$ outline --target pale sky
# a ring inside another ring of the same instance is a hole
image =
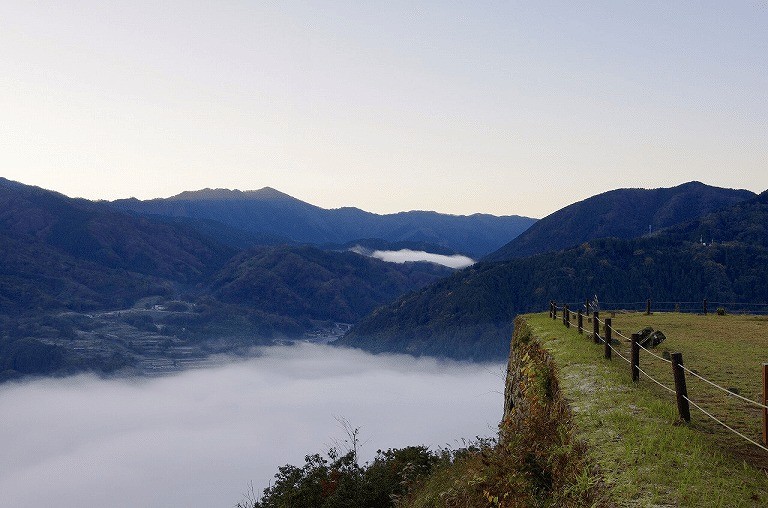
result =
[[[597,193],[620,187],[668,187],[692,180],[761,192],[768,186],[768,1],[511,2],[404,2],[117,1],[0,2],[0,176],[75,196],[96,199],[164,197],[206,187],[248,190],[269,186],[324,208],[354,206],[381,214],[420,208],[459,214],[479,212],[540,217]]]

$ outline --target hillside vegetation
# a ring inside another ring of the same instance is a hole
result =
[[[686,222],[755,197],[751,191],[719,188],[696,182],[690,182],[671,188],[647,189],[619,189],[606,192],[567,206],[542,219],[498,250],[485,257],[484,261],[500,261],[569,248],[594,239],[611,237],[625,239],[636,238],[657,230]]]
[[[598,295],[602,301],[640,301],[648,298],[659,301],[699,301],[705,298],[715,301],[763,302],[768,300],[768,200],[768,191],[761,195],[728,208],[642,238],[628,239],[609,238],[592,240],[568,249],[495,263],[478,263],[375,311],[360,322],[339,343],[368,350],[436,354],[453,357],[500,358],[506,354],[502,339],[511,333],[511,323],[516,315],[544,308],[553,294],[563,301],[581,301],[587,295]],[[700,241],[702,236],[717,239],[715,243]]]
[[[298,322],[311,319],[351,323],[357,321],[376,307],[414,289],[419,288],[450,274],[452,269],[429,263],[396,264],[383,262],[351,252],[327,252],[310,246],[294,247],[285,246],[250,250],[237,255],[213,277],[206,291],[218,301],[258,309],[266,313],[289,316]]]
[[[277,340],[311,337],[326,340],[376,307],[451,273],[451,269],[427,263],[394,264],[348,252],[334,252],[309,246],[293,245],[240,249],[237,242],[278,239],[254,233],[249,236],[207,220],[134,215],[117,211],[105,203],[69,198],[64,195],[0,178],[0,381],[28,375],[68,374],[86,369],[106,374],[117,370],[135,373],[158,372],[196,363],[215,353],[240,351]]]

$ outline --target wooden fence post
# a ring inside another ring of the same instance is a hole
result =
[[[580,308],[577,313],[577,320],[578,332],[579,334],[583,334],[583,316],[582,311]]]
[[[763,406],[768,405],[768,363],[763,363]],[[768,445],[768,409],[763,408],[763,442]]]
[[[703,301],[703,313],[706,317],[707,313],[707,301],[706,297]]]
[[[553,308],[553,302],[554,301],[550,300],[549,305],[549,317],[552,318]]]
[[[632,381],[635,382],[639,381],[639,354],[640,350],[639,345],[639,334],[631,334],[631,365]]]
[[[588,317],[590,314],[590,303],[588,299],[586,300],[585,301],[585,313]]]
[[[650,315],[651,313],[651,300],[649,299],[647,299],[646,304],[646,315]]]
[[[605,344],[604,355],[606,359],[610,360],[612,355],[611,343],[612,337],[612,331],[611,327],[612,323],[612,318],[605,318],[604,335],[605,335],[604,340]]]
[[[557,305],[555,301],[552,302],[553,306],[552,311],[553,309],[552,316],[553,320],[557,318]]]
[[[600,340],[599,337],[599,322],[598,320],[599,316],[599,312],[595,311],[594,313],[593,311],[593,337],[594,343],[599,344]]]
[[[683,368],[683,361],[681,352],[671,353],[671,357],[674,379],[678,410],[681,419],[687,422],[690,422],[690,415],[689,404],[687,398],[687,390],[685,376],[685,372]]]
[[[564,323],[566,327],[566,328],[570,328],[570,311],[568,306],[567,303],[564,307]]]

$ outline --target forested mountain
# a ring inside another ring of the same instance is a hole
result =
[[[101,345],[111,343],[102,333],[89,353],[82,354],[83,342],[77,341],[96,330],[92,313],[99,310],[126,308],[148,295],[171,299],[179,287],[194,284],[213,274],[234,254],[234,250],[203,237],[193,230],[130,217],[105,205],[71,199],[60,194],[0,179],[0,381],[22,375],[84,370],[109,371],[125,367],[131,363],[127,356]]]
[[[755,197],[714,213],[707,214],[695,220],[673,227],[661,232],[666,237],[674,240],[704,243],[712,243],[735,242],[768,248],[768,191],[765,191]]]
[[[243,193],[228,191],[186,193],[160,204],[182,210],[166,215],[144,215],[137,211],[121,212],[108,203],[72,199],[57,193],[0,179],[0,380],[28,373],[70,372],[79,369],[114,370],[146,363],[187,361],[190,354],[204,355],[326,329],[338,322],[360,323],[340,342],[373,350],[480,359],[506,356],[510,324],[517,313],[543,308],[549,299],[571,300],[598,293],[602,299],[711,299],[768,300],[768,193],[742,201],[745,191],[721,191],[695,183],[679,187],[675,198],[657,199],[665,205],[656,207],[657,224],[666,224],[664,215],[683,216],[679,199],[695,210],[715,209],[727,198],[739,201],[729,207],[641,238],[589,240],[569,249],[495,263],[484,262],[459,272],[426,263],[392,264],[344,251],[358,244],[368,249],[412,248],[452,255],[454,249],[423,240],[358,239],[323,249],[304,245],[267,245],[243,249],[253,243],[278,244],[283,238],[262,230],[245,233],[235,224],[223,227],[216,217],[195,219],[195,202],[246,221],[246,212],[254,201],[272,212],[269,220],[256,214],[254,222],[296,221],[296,231],[344,230],[341,223],[323,222],[331,211],[348,217],[373,216],[354,209],[325,211],[271,190]],[[429,217],[465,241],[474,241],[465,228],[482,216],[457,218],[424,212],[409,212],[399,217],[409,223],[398,231],[404,236],[430,229],[413,217]],[[592,232],[611,230],[609,226],[588,222]],[[375,237],[377,228],[369,222],[364,236]],[[618,220],[610,213],[602,221]],[[391,221],[395,216],[376,216]]]
[[[207,238],[188,228],[164,224],[116,212],[106,205],[73,199],[53,192],[0,179],[0,241],[1,273],[0,298],[4,309],[19,311],[41,309],[84,309],[123,304],[146,294],[166,294],[173,283],[195,284],[216,271],[237,251]]]
[[[329,252],[306,246],[290,245],[261,247],[248,250],[237,249],[221,237],[239,234],[206,220],[130,215],[105,204],[70,198],[57,193],[0,179],[0,381],[30,373],[72,372],[83,369],[114,370],[146,363],[155,369],[160,364],[188,361],[192,350],[197,357],[284,338],[297,338],[318,329],[333,328],[335,322],[354,322],[374,308],[450,273],[451,269],[427,263],[390,264],[351,252]]]
[[[241,253],[229,262],[212,280],[207,293],[218,301],[260,309],[264,312],[288,316],[298,321],[313,319],[351,323],[356,322],[382,303],[391,301],[405,293],[424,286],[450,274],[452,269],[428,263],[393,264],[362,256],[352,252],[327,252],[310,246],[298,247],[278,247],[257,249]]]
[[[497,249],[529,227],[536,219],[518,216],[495,216],[483,214],[461,216],[425,211],[414,211],[380,215],[349,207],[337,209],[324,209],[299,200],[268,187],[254,191],[242,191],[221,189],[186,192],[170,198],[141,201],[133,199],[113,201],[112,205],[120,209],[145,214],[213,220],[248,234],[271,235],[299,243],[322,244],[342,244],[362,238],[378,238],[391,242],[427,242],[477,258]]]
[[[474,359],[500,358],[506,355],[512,320],[519,313],[544,310],[550,298],[560,301],[582,301],[586,296],[597,295],[604,301],[641,301],[647,298],[659,301],[697,301],[703,298],[720,301],[768,302],[768,191],[759,196],[647,237],[632,239],[615,238],[591,240],[569,249],[495,263],[479,263],[373,312],[352,329],[338,344],[359,347],[374,351],[391,351]],[[700,241],[702,237],[716,239],[715,243]]]
[[[498,250],[485,257],[484,261],[500,261],[553,251],[575,246],[592,239],[613,237],[626,239],[639,237],[660,229],[694,219],[706,214],[754,197],[754,193],[744,190],[727,189],[709,186],[699,182],[691,182],[670,188],[648,189],[619,189],[603,193],[565,207],[538,221],[523,233]]]

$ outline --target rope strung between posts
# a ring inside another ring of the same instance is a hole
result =
[[[768,406],[733,392],[707,379],[685,366],[682,366],[684,370],[697,378],[730,395],[763,409],[768,409]],[[660,360],[671,364],[671,361],[656,354],[640,344],[637,345],[652,356]],[[626,340],[631,340],[611,326],[612,331]],[[605,324],[603,321],[598,318],[598,322]]]
[[[640,344],[638,342],[638,346],[643,350],[650,354],[652,356],[660,360],[670,364],[672,363],[671,360],[666,359],[661,356],[654,353]]]
[[[762,445],[729,426],[708,412],[696,403],[686,396],[683,396],[683,398],[706,415],[727,429],[765,451],[768,452],[768,447]]]
[[[652,303],[661,304],[683,304],[692,305],[694,304],[699,305],[703,302],[699,301],[657,301]]]
[[[631,364],[631,360],[630,360],[623,355],[615,348],[609,343],[608,342],[608,347],[626,362]],[[606,344],[606,339],[598,334],[598,339],[604,344]],[[601,323],[605,323],[601,321],[598,317],[597,321]],[[612,326],[611,329],[613,330]]]
[[[664,362],[671,364],[671,361],[661,356],[656,354],[638,343],[638,346],[643,350],[650,354],[652,356]],[[623,338],[627,341],[631,341],[631,339],[622,334],[622,333],[615,328],[611,326],[609,328],[619,336]],[[605,322],[598,318],[598,322],[602,323],[605,327]]]
[[[707,302],[712,305],[732,306],[739,305],[744,306],[748,306],[761,307],[768,306],[768,304],[762,303],[757,303],[737,302]]]
[[[756,406],[764,409],[768,409],[768,406],[733,392],[703,377],[685,366],[681,365],[684,370],[697,378],[727,393],[728,395],[736,397],[744,401],[752,404]]]
[[[726,305],[731,306],[735,305],[759,307],[764,306],[768,306],[768,303],[738,302],[730,302],[708,301],[708,304],[713,305]],[[686,305],[701,305],[703,301],[653,301],[654,304],[675,305],[673,304]],[[645,305],[648,301],[640,301],[636,302],[601,302],[601,306],[634,305]]]
[[[623,355],[615,348],[609,343],[608,346],[611,350],[615,353],[626,362],[631,364],[631,360],[630,360]],[[600,339],[605,345],[606,339],[602,338],[603,337],[598,336]]]
[[[676,394],[675,390],[665,385],[654,378],[637,365],[637,370],[655,383],[671,393]],[[639,344],[640,348],[648,352],[653,356],[662,360],[668,363],[672,362],[649,351],[645,348]],[[626,361],[629,363],[632,363],[628,360],[609,344],[609,347]],[[619,335],[625,338],[622,334],[617,331],[611,326],[610,328]],[[601,341],[605,344],[606,340],[598,335]],[[605,327],[605,322],[598,318],[598,322],[603,323]]]
[[[641,368],[637,365],[636,367],[640,373],[641,373],[647,377],[652,381],[666,390],[673,394],[676,394],[676,391],[660,382],[651,376]]]
[[[704,409],[686,396],[684,397],[687,401],[706,415],[727,429],[756,446],[767,452],[768,448],[762,445],[729,426]],[[733,393],[695,373],[686,367],[682,366],[684,370],[690,373],[696,377],[716,387],[729,393],[763,408],[768,408],[767,406]],[[637,366],[638,371],[657,385],[676,396],[676,391],[660,382],[646,372],[641,367]],[[609,344],[612,350],[627,361],[624,357]],[[669,363],[669,361],[651,353],[655,356]],[[605,339],[600,338],[605,344]],[[598,319],[599,323],[603,321]]]
[[[764,446],[728,425],[704,409],[698,404],[685,395],[681,395],[685,400],[707,416],[728,430],[761,449],[768,452],[768,447]],[[687,367],[680,365],[684,370],[699,379],[721,390],[730,395],[763,409],[768,409],[768,406],[742,396],[727,389],[707,379],[693,371]],[[639,372],[656,384],[673,395],[677,395],[676,390],[669,387],[657,380],[637,365],[635,366]],[[621,358],[630,364],[632,362],[626,358],[603,337],[597,334],[599,341],[606,345]],[[672,363],[671,361],[656,354],[639,344],[637,345],[652,356],[667,363]],[[609,328],[619,336],[629,341],[630,339],[611,326]],[[596,321],[604,326],[608,325],[597,316]]]

